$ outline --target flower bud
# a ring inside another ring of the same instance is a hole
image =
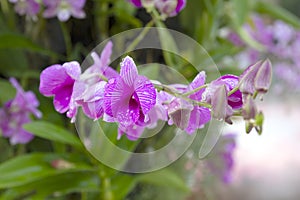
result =
[[[268,90],[270,86],[272,77],[272,66],[271,62],[267,59],[267,60],[263,62],[261,67],[259,69],[254,80],[254,85],[256,90],[260,93],[266,93]]]
[[[263,128],[264,116],[262,112],[259,112],[257,116],[256,114],[255,120],[255,124],[256,124],[255,128],[258,134],[261,135],[262,133]]]
[[[226,112],[228,106],[227,99],[227,94],[226,90],[225,85],[220,85],[215,91],[213,96],[212,97],[211,102],[213,114],[213,117],[220,120],[225,119],[227,115]]]
[[[245,99],[245,101],[243,107],[242,114],[245,120],[248,120],[255,119],[255,118],[257,114],[257,108],[255,103],[253,99],[249,96],[248,95]]]
[[[240,77],[240,88],[239,88],[242,93],[247,94],[254,95],[256,91],[257,92],[262,93],[266,93],[270,87],[272,74],[272,67],[271,63],[268,59],[264,61],[260,61],[254,64],[249,66],[242,74]]]
[[[178,127],[183,130],[186,129],[189,123],[190,116],[192,109],[193,111],[193,106],[189,103],[184,100],[177,98],[176,97],[168,106],[168,114],[171,120],[170,122],[172,123],[172,122]]]

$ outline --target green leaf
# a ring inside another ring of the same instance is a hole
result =
[[[72,145],[79,148],[82,148],[82,145],[79,139],[72,134],[63,128],[47,122],[39,121],[35,121],[37,122],[32,122],[24,125],[23,128],[36,136],[37,136],[54,141]]]
[[[13,98],[14,98],[15,94],[16,93],[14,88],[13,87],[9,82],[2,79],[0,79],[0,105],[4,103]]]
[[[173,37],[169,31],[166,27],[161,21],[157,20],[155,22],[157,27],[159,27],[157,30],[163,51],[163,55],[166,62],[169,66],[176,66],[177,62],[173,59],[175,59],[172,53],[175,53],[175,54],[178,53],[178,49]],[[171,53],[167,51],[171,51],[173,52]]]
[[[35,153],[33,154],[20,156],[9,160],[5,162],[0,165],[0,189],[7,188],[24,185],[37,180],[54,175],[61,174],[69,172],[84,171],[94,171],[90,167],[82,164],[80,165],[76,165],[72,163],[72,165],[64,168],[62,167],[58,169],[54,168],[50,163],[55,160],[64,159],[61,155],[51,154]]]
[[[48,196],[55,193],[55,196],[60,196],[68,194],[74,192],[95,192],[99,191],[99,185],[100,181],[97,177],[97,174],[92,172],[72,172],[56,175],[38,180],[28,184],[16,187],[6,191],[4,194],[0,196],[0,200],[3,199],[3,200],[14,199],[19,198],[23,196],[29,196],[33,199],[44,199]]]
[[[0,36],[0,49],[25,49],[30,51],[39,53],[45,55],[56,57],[58,57],[58,54],[57,54],[38,45],[34,43],[29,39],[23,36],[24,35],[20,35],[13,33],[1,33]]]
[[[267,14],[274,17],[275,18],[280,19],[296,27],[296,28],[300,28],[300,20],[298,17],[287,10],[275,4],[265,2],[261,1],[257,1],[257,2],[254,9],[258,12],[263,14]]]
[[[190,191],[188,187],[184,181],[174,172],[168,169],[163,169],[161,170],[144,174],[140,175],[137,176],[137,181],[139,182],[143,182],[153,184],[158,186],[162,186],[171,187],[180,190],[184,192],[188,192]]]
[[[0,58],[1,62],[0,67],[0,73],[5,76],[8,77],[12,77],[10,76],[16,77],[20,77],[29,69],[29,65],[28,58],[25,54],[25,52],[20,49],[1,49],[0,47]],[[14,58],[18,58],[16,59],[12,59],[12,57]]]
[[[248,0],[234,0],[232,1],[233,5],[234,14],[233,19],[235,22],[237,26],[242,26],[245,22],[247,18],[249,11],[250,7],[249,2]]]

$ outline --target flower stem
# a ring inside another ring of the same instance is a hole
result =
[[[202,89],[207,87],[208,85],[209,84],[205,84],[201,86],[192,90],[187,92],[181,95],[184,96],[188,96],[197,92]]]
[[[61,31],[62,31],[65,43],[66,50],[66,54],[68,59],[71,59],[72,44],[70,36],[67,28],[65,23],[64,22],[60,22]]]
[[[101,180],[101,186],[100,193],[102,194],[100,199],[105,200],[112,200],[114,199],[113,194],[111,190],[111,182],[110,178],[106,176],[105,172],[100,167],[99,176]]]
[[[237,85],[237,86],[230,91],[228,92],[228,96],[229,96],[236,92],[239,88],[240,84]]]
[[[130,52],[134,50],[134,49],[141,41],[149,31],[152,26],[153,26],[154,22],[152,19],[150,22],[148,22],[142,31],[131,44],[127,47],[126,52]]]
[[[194,104],[202,107],[211,108],[211,106],[210,104],[206,102],[198,101],[188,98],[187,96],[190,95],[189,92],[182,94],[179,93],[176,89],[169,86],[157,83],[153,83],[155,82],[153,80],[152,83],[156,89],[159,89],[160,91],[164,91],[174,96],[185,100],[188,101],[192,102]],[[196,88],[194,92],[194,89],[193,92],[191,94],[198,91],[199,90],[203,88],[207,87],[207,85],[203,85],[203,86]]]
[[[2,10],[4,15],[5,15],[6,21],[10,29],[14,30],[16,27],[15,20],[15,16],[13,11],[12,13],[9,5],[9,4],[7,0],[0,0],[0,4],[1,10]]]

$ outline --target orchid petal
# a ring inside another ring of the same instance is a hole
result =
[[[147,114],[154,105],[155,105],[156,101],[156,91],[153,85],[147,78],[143,76],[140,76],[136,79],[134,87],[142,110],[144,114]]]
[[[103,107],[103,100],[102,99],[92,102],[85,103],[81,104],[83,109],[83,112],[90,118],[95,120],[98,119],[103,116],[104,111],[102,105]]]
[[[22,129],[21,128],[18,132],[10,137],[10,142],[12,145],[19,144],[25,144],[32,140],[34,137],[35,136],[30,133]]]
[[[104,48],[101,54],[100,59],[102,65],[100,66],[104,67],[108,66],[110,63],[110,57],[112,53],[113,43],[110,41],[108,41],[108,42]]]
[[[127,84],[129,86],[133,86],[135,81],[138,76],[138,73],[137,68],[132,58],[128,56],[126,56],[121,63],[120,75],[122,78],[125,84]]]
[[[81,75],[81,70],[80,65],[77,61],[73,61],[71,62],[67,62],[62,65],[63,68],[65,68],[66,72],[71,78],[75,80],[79,79],[80,73]]]
[[[56,94],[57,90],[60,90],[61,87],[67,85],[72,85],[74,81],[72,80],[66,72],[66,69],[60,65],[53,65],[43,70],[40,76],[40,85],[39,89],[41,93],[45,96],[52,96]]]
[[[66,112],[69,108],[70,99],[72,92],[71,90],[62,88],[59,92],[55,95],[53,103],[54,103],[54,106],[57,112],[62,113]]]
[[[192,90],[193,90],[202,86],[205,84],[206,75],[204,71],[203,71],[199,73],[194,79],[189,86],[191,91]],[[204,88],[200,90],[191,95],[190,96],[191,99],[197,100],[201,100],[202,98],[202,93],[204,92],[205,88]]]

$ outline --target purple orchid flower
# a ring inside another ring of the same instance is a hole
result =
[[[16,79],[12,78],[11,77],[10,81],[17,91],[15,98],[5,103],[4,107],[0,111],[0,117],[1,119],[0,124],[0,128],[4,137],[10,138],[10,142],[12,145],[19,144],[19,143],[23,144],[27,143],[32,140],[34,136],[30,133],[24,130],[22,127],[25,124],[31,122],[29,115],[32,114],[36,116],[37,118],[41,118],[42,116],[41,112],[36,108],[40,105],[33,92],[29,91],[25,92],[19,84]]]
[[[220,120],[223,119],[227,122],[231,124],[232,123],[230,119],[231,115],[233,114],[233,110],[241,108],[243,104],[242,95],[241,91],[239,90],[236,91],[228,97],[228,92],[229,92],[237,86],[238,86],[239,81],[239,77],[229,74],[228,75],[224,75],[210,83],[203,94],[203,96],[205,100],[206,101],[212,105],[213,117]]]
[[[190,134],[194,133],[196,129],[202,129],[206,123],[210,121],[211,117],[209,108],[201,107],[203,106],[194,105],[190,102],[186,100],[179,97],[176,97],[166,92],[162,91],[158,93],[159,99],[170,119],[169,118],[168,124],[170,125],[174,124],[181,129],[186,131],[189,135]],[[202,95],[205,89],[203,88],[198,90],[197,89],[205,84],[205,79],[206,77],[205,72],[200,72],[191,83],[190,85],[178,85],[180,84],[172,85],[167,86],[174,89],[178,93],[182,94],[190,92],[196,89],[196,91],[189,95],[188,97],[192,100],[198,101],[202,101]]]
[[[125,134],[128,139],[134,141],[140,138],[145,128],[145,126],[140,126],[133,124],[130,125],[125,127],[126,126],[119,125],[118,130],[118,134],[117,139],[120,139],[122,135],[124,135]]]
[[[104,101],[104,110],[106,114],[114,118],[118,122],[121,127],[129,127],[135,125],[141,126],[145,126],[147,122],[146,116],[156,103],[156,91],[152,83],[144,76],[138,75],[137,67],[132,59],[128,56],[123,59],[121,63],[121,68],[119,77],[109,79],[107,84],[105,88]],[[127,135],[133,135],[129,132],[126,132]]]
[[[57,112],[62,113],[67,112],[70,108],[70,102],[74,84],[75,80],[79,79],[80,73],[81,75],[81,70],[80,66],[78,62],[72,61],[74,62],[68,62],[61,65],[57,64],[50,66],[43,70],[40,76],[40,84],[39,89],[40,93],[47,97],[54,96],[54,106]]]
[[[36,15],[39,13],[40,9],[40,4],[35,0],[10,0],[8,1],[15,4],[14,10],[15,8],[16,13],[17,13],[22,16],[25,15],[26,15],[34,19],[36,19]]]
[[[15,98],[14,98],[8,106],[16,112],[27,112],[32,113],[35,117],[40,118],[42,117],[42,113],[36,108],[39,106],[39,102],[36,97],[34,93],[31,91],[25,92],[19,84],[15,78],[10,78],[10,81],[14,88],[15,87],[17,91]]]
[[[184,8],[186,4],[186,0],[127,0],[137,8],[144,7],[146,8],[150,6],[155,6],[161,14],[167,16],[167,17],[171,17],[175,16]]]
[[[102,52],[100,58],[96,52],[93,52],[91,55],[94,61],[93,65],[92,65],[81,75],[79,79],[75,81],[72,94],[69,113],[67,113],[68,117],[72,118],[71,122],[74,122],[77,111],[78,106],[82,106],[83,112],[90,118],[96,120],[103,116],[104,111],[103,108],[103,104],[104,90],[106,83],[102,78],[112,79],[120,75],[112,68],[108,66],[110,62],[110,58],[112,51],[113,44],[110,40],[104,48]]]
[[[193,110],[193,106],[191,103],[184,99],[175,96],[171,94],[164,91],[160,91],[158,94],[158,101],[157,101],[160,105],[161,109],[165,110],[164,112],[160,111],[163,114],[167,114],[167,116],[162,118],[166,121],[168,121],[168,125],[172,125],[174,124],[179,128],[183,130],[187,128],[189,122],[190,116],[191,111]],[[182,94],[187,90],[187,85],[177,84],[172,85],[164,86],[169,88],[169,90],[177,93]]]
[[[211,118],[210,110],[207,108],[196,105],[195,105],[192,110],[190,116],[188,127],[185,129],[188,134],[190,134],[194,133],[196,129],[198,129],[203,128],[205,124],[209,122]],[[197,75],[191,83],[188,88],[188,91],[191,91],[204,85],[205,83],[206,75],[204,71],[202,71]],[[202,97],[203,93],[205,90],[205,88],[203,88],[194,93],[190,95],[189,96],[190,99],[198,101],[202,101]]]
[[[158,9],[160,13],[169,17],[171,17],[175,16],[184,8],[186,4],[186,0],[156,0],[155,3],[156,8]]]
[[[83,9],[83,8],[85,4],[86,0],[43,0],[44,3],[46,7],[46,9],[43,14],[44,18],[49,18],[57,16],[60,21],[66,21],[72,16],[79,19],[85,18],[86,15]]]
[[[227,75],[222,76],[215,81],[215,84],[225,84],[226,88],[226,91],[229,92],[239,85],[239,77],[231,74],[227,74]],[[228,97],[228,103],[232,108],[236,110],[240,109],[243,105],[242,94],[240,90],[238,90],[229,96]]]

